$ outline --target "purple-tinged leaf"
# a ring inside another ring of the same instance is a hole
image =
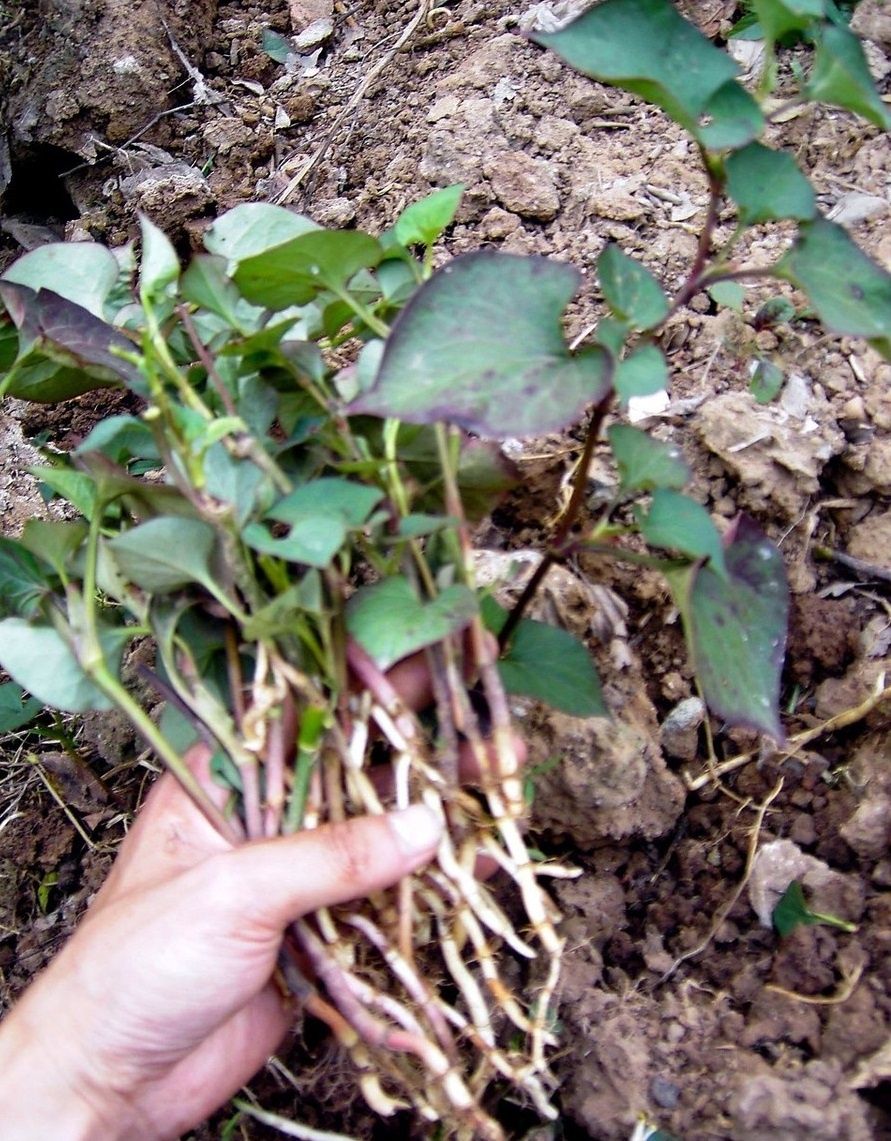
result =
[[[787,634],[789,592],[781,554],[749,517],[741,515],[725,538],[726,580],[706,565],[667,572],[683,620],[696,676],[710,709],[728,722],[768,733],[780,742],[785,738],[779,719],[779,687]]]
[[[541,257],[522,257],[485,250],[454,259],[418,290],[395,322],[371,387],[360,396],[350,411],[397,418],[417,425],[449,420],[487,439],[531,435],[564,427],[578,418],[585,406],[602,398],[610,384],[609,356],[599,347],[572,354],[568,349],[561,328],[561,316],[582,279],[573,267]]]
[[[117,354],[134,350],[133,343],[119,331],[84,308],[50,290],[42,289],[36,293],[28,287],[3,280],[0,284],[0,297],[19,331],[20,343],[19,358],[13,366],[14,375],[6,390],[7,394],[35,401],[54,401],[68,398],[94,388],[138,384],[140,377],[138,368]]]

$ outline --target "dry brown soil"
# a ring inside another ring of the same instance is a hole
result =
[[[499,1110],[512,1137],[628,1139],[640,1113],[685,1141],[855,1141],[891,1137],[891,726],[888,703],[814,735],[790,757],[747,734],[712,725],[719,763],[752,751],[748,760],[692,792],[685,780],[702,774],[707,750],[676,615],[660,579],[590,560],[553,574],[540,606],[588,640],[603,674],[614,720],[584,722],[519,708],[536,763],[561,758],[537,783],[532,828],[537,845],[575,861],[585,874],[556,888],[570,945],[561,993],[560,1124],[540,1132],[522,1109],[504,1101]],[[679,128],[631,98],[576,76],[517,32],[549,6],[499,0],[449,0],[419,18],[419,3],[269,0],[269,4],[114,0],[0,0],[0,258],[56,236],[120,243],[133,238],[135,211],[144,210],[187,250],[214,215],[243,200],[283,201],[324,224],[381,230],[432,187],[463,181],[469,189],[440,257],[484,246],[556,256],[589,271],[607,239],[641,257],[669,287],[679,282],[695,248],[707,194],[692,151]],[[860,342],[827,338],[811,323],[760,330],[750,321],[761,296],[752,289],[745,321],[700,300],[673,321],[667,338],[674,375],[671,406],[651,424],[657,436],[680,443],[695,468],[695,493],[720,522],[748,510],[783,549],[795,600],[782,699],[790,738],[858,707],[882,682],[891,658],[891,368]],[[63,941],[100,880],[151,770],[129,731],[112,718],[65,725],[100,783],[50,739],[6,740],[0,780],[0,971],[7,1004]],[[845,222],[871,255],[891,269],[891,146],[887,137],[845,113],[810,107],[772,128],[772,141],[789,149],[814,180],[823,210]],[[285,1061],[299,1073],[297,1094],[280,1064],[257,1080],[268,1105],[318,1126],[371,1137],[417,1136],[409,1120],[375,1124],[354,1096],[349,1076],[316,1029],[306,1026]],[[541,548],[580,443],[571,432],[515,448],[525,482],[481,532],[482,545],[513,553]],[[107,407],[91,396],[55,410],[8,407],[4,415],[0,510],[6,534],[44,507],[26,475],[30,436],[68,448]],[[813,907],[858,924],[855,934],[810,925],[781,941],[768,924],[776,887],[801,878]],[[857,14],[882,91],[889,88],[891,32],[880,2],[864,0]],[[747,392],[753,349],[773,355],[789,379],[780,403],[761,408]],[[299,34],[317,17],[332,19],[331,31],[281,65],[261,50],[263,31]],[[719,39],[736,11],[732,0],[689,1],[684,8]],[[571,306],[569,334],[581,333],[600,309],[593,280]],[[751,239],[751,259],[767,261],[788,237],[776,228]],[[591,469],[591,510],[615,476],[599,456]],[[220,1137],[225,1113],[193,1136]],[[865,565],[816,558],[817,546]],[[235,1137],[271,1135],[245,1121]]]

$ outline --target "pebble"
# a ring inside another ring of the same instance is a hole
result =
[[[651,1079],[649,1087],[650,1096],[656,1104],[662,1108],[670,1110],[676,1108],[680,1098],[680,1090],[677,1084],[662,1075],[657,1074]]]
[[[704,718],[705,710],[702,700],[698,697],[692,696],[681,701],[673,708],[665,719],[660,730],[660,739],[664,751],[673,758],[689,762],[695,759],[698,751],[698,730]]]
[[[556,215],[560,206],[560,198],[556,187],[552,163],[534,158],[522,152],[505,152],[492,156],[484,171],[491,183],[492,189],[499,202],[508,210],[521,216],[541,221],[551,221]]]

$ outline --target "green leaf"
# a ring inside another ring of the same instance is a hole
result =
[[[714,302],[719,305],[724,306],[738,313],[742,313],[745,297],[745,289],[736,281],[719,281],[707,287],[707,292]]]
[[[395,257],[388,257],[377,266],[376,275],[383,298],[393,306],[402,307],[419,285],[418,267],[416,263]]]
[[[759,404],[767,404],[776,399],[782,389],[784,378],[783,370],[768,360],[758,360],[749,385],[749,390]]]
[[[540,700],[569,715],[580,717],[608,716],[609,712],[604,700],[598,675],[590,655],[584,645],[563,629],[537,621],[525,619],[519,622],[511,638],[507,651],[498,662],[499,674],[508,693]]]
[[[379,583],[360,589],[347,604],[346,615],[347,630],[355,640],[384,671],[397,661],[420,649],[438,642],[468,625],[478,611],[477,597],[464,585],[456,584],[444,589],[433,601],[421,602],[407,578],[391,577]]]
[[[668,388],[669,378],[668,367],[662,351],[655,345],[645,344],[635,350],[627,357],[619,362],[616,368],[614,380],[614,388],[621,403],[624,407],[632,397],[649,395]]]
[[[606,246],[598,258],[597,271],[604,296],[614,316],[628,326],[641,330],[653,328],[667,317],[670,307],[669,301],[658,282],[644,266],[611,243]]]
[[[694,559],[707,559],[710,566],[721,578],[726,578],[724,552],[720,536],[708,512],[701,504],[673,490],[662,487],[654,492],[651,505],[647,513],[639,518],[642,533],[648,544],[668,550],[677,550]]]
[[[21,686],[14,682],[6,682],[0,685],[0,733],[4,734],[11,733],[25,726],[35,718],[43,709],[42,703],[32,696],[26,697],[24,691]]]
[[[238,459],[232,456],[223,443],[215,443],[206,452],[203,463],[206,492],[216,499],[231,505],[238,525],[243,526],[253,514],[265,482],[263,472],[249,459]]]
[[[95,480],[86,473],[58,467],[33,467],[28,470],[34,477],[70,503],[87,519],[91,518],[97,502],[97,489]]]
[[[146,459],[154,461],[160,466],[160,453],[151,431],[145,421],[138,417],[127,415],[115,415],[99,421],[91,430],[86,438],[75,450],[75,455],[86,455],[92,452],[100,452],[112,460],[118,466],[125,467],[134,459]]]
[[[727,190],[738,206],[740,222],[745,225],[783,219],[810,220],[816,215],[816,203],[814,191],[809,181],[788,154],[768,148],[759,143],[752,143],[733,154],[726,160]]]
[[[384,497],[384,493],[378,489],[338,478],[320,478],[303,485],[273,505],[267,512],[267,517],[282,522],[293,524],[308,518],[333,517],[349,528],[362,527],[372,511]]]
[[[197,255],[191,261],[181,277],[180,290],[183,299],[218,315],[234,328],[240,328],[238,308],[245,304],[227,271],[226,259],[210,255]]]
[[[286,561],[325,569],[347,540],[347,528],[341,519],[325,515],[304,517],[295,523],[286,537],[274,538],[262,524],[252,523],[247,525],[242,532],[242,540],[254,550]]]
[[[4,319],[4,306],[0,311],[0,375],[6,372],[13,364],[18,354],[19,346],[19,335],[13,324],[9,321]]]
[[[37,401],[55,401],[77,395],[89,389],[117,385],[122,381],[137,390],[141,379],[138,369],[120,354],[134,352],[134,345],[117,330],[82,307],[47,289],[35,293],[28,287],[9,282],[0,282],[0,297],[19,330],[20,347],[18,358],[3,383],[3,393]]]
[[[46,570],[30,550],[22,542],[0,537],[0,614],[31,617],[37,610],[41,601],[50,590]]]
[[[737,81],[731,80],[720,87],[708,101],[702,111],[703,122],[694,133],[703,145],[712,150],[722,150],[744,146],[759,136],[764,126],[764,116],[757,102]]]
[[[44,705],[67,712],[74,713],[113,708],[113,703],[89,678],[78,663],[67,643],[52,626],[32,625],[23,618],[9,617],[0,621],[0,665],[22,686]],[[125,630],[106,630],[99,636],[106,656],[113,664],[119,660],[122,646],[132,636]]]
[[[675,444],[657,440],[641,430],[625,424],[615,424],[608,427],[607,436],[619,470],[622,489],[629,491],[649,491],[659,488],[681,489],[689,482],[692,472],[679,447]]]
[[[700,117],[714,93],[737,74],[738,69],[729,56],[715,47],[666,0],[605,0],[556,33],[532,35],[536,42],[551,48],[569,64],[592,78],[621,87],[662,108],[678,123],[695,133]]]
[[[52,243],[42,246],[24,255],[5,270],[0,279],[26,286],[36,292],[47,289],[86,310],[97,318],[103,318],[106,299],[118,280],[118,263],[108,249],[96,243]]]
[[[240,261],[233,278],[242,295],[252,303],[276,310],[308,303],[322,290],[343,291],[349,282],[361,269],[376,267],[383,254],[383,248],[377,239],[358,231],[338,231],[317,230],[300,235],[281,245]]]
[[[217,594],[211,563],[216,539],[214,528],[202,520],[168,516],[147,521],[106,542],[106,547],[111,553],[119,571],[125,580],[152,594],[165,594],[182,589],[194,583],[200,583]]]
[[[227,258],[230,265],[263,253],[288,242],[302,234],[320,230],[320,226],[309,219],[285,208],[265,203],[246,203],[235,207],[217,218],[204,235],[204,245],[209,252]]]
[[[785,937],[797,927],[803,925],[823,924],[836,927],[851,934],[857,930],[857,925],[834,916],[812,911],[807,905],[801,885],[798,880],[793,880],[789,885],[774,909],[772,917],[774,926],[780,936]]]
[[[828,24],[823,27],[817,40],[816,58],[812,72],[805,88],[805,95],[812,100],[836,105],[859,114],[883,130],[891,129],[891,115],[878,93],[859,39],[848,28],[835,24]]]
[[[403,212],[395,224],[394,231],[397,241],[404,246],[419,245],[431,246],[454,220],[465,186],[459,184],[435,191],[420,201],[409,205]]]
[[[775,41],[790,32],[806,31],[825,16],[825,0],[752,0],[752,4],[766,39]]]
[[[784,740],[778,707],[780,678],[785,647],[789,605],[789,593],[781,554],[747,516],[741,516],[725,540],[726,580],[708,566],[666,572],[681,613],[696,677],[709,708],[729,722],[771,734],[778,741]]]
[[[458,525],[458,520],[453,517],[426,514],[412,513],[400,519],[395,535],[383,535],[380,541],[384,543],[391,543],[423,537]]]
[[[80,550],[88,534],[88,526],[82,522],[52,521],[32,519],[26,523],[19,541],[20,545],[34,555],[50,564],[62,580],[69,578],[68,569],[73,556]]]
[[[610,316],[605,316],[598,322],[595,334],[595,341],[605,348],[615,357],[619,357],[630,332],[632,328],[628,322],[619,320]]]
[[[290,42],[286,37],[265,26],[262,33],[261,47],[264,53],[276,62],[282,64],[291,56],[295,54]]]
[[[772,328],[792,320],[796,313],[795,307],[788,298],[780,296],[769,298],[757,311],[753,320],[753,325],[756,331],[768,328]]]
[[[822,218],[801,225],[798,240],[776,266],[776,276],[789,281],[805,293],[823,323],[830,331],[840,334],[866,337],[885,356],[891,358],[891,275],[859,249],[843,228]]]
[[[177,281],[180,273],[180,265],[178,256],[172,244],[165,234],[144,215],[139,216],[142,241],[139,282],[139,295],[142,300],[157,300],[168,295],[170,291],[169,287]]]
[[[586,405],[604,396],[609,384],[608,358],[601,348],[570,355],[560,325],[561,314],[577,289],[581,276],[570,266],[540,257],[522,257],[485,250],[458,258],[439,271],[419,289],[394,323],[372,387],[361,394],[351,410],[424,424],[447,419],[485,438],[532,435],[562,427],[576,420]]]
[[[466,517],[472,522],[476,522],[487,516],[505,493],[521,483],[520,470],[499,446],[490,441],[469,438],[462,441],[458,463],[457,482]]]

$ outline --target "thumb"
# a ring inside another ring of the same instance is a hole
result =
[[[222,876],[228,896],[224,907],[250,915],[279,933],[292,921],[313,910],[363,897],[394,884],[433,857],[444,827],[438,815],[420,803],[406,809],[379,816],[366,816],[285,837],[251,843],[216,857],[213,862],[220,866],[228,864],[231,875]]]

